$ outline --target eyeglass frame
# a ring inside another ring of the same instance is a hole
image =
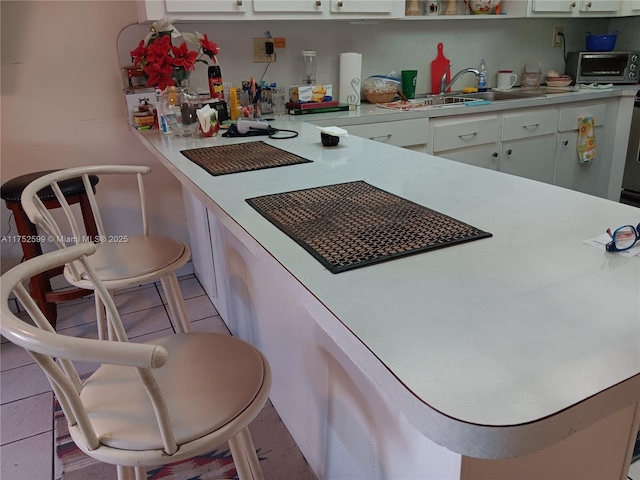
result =
[[[634,247],[640,240],[640,223],[635,227],[632,225],[625,225],[618,227],[612,234],[610,227],[606,231],[613,240],[605,245],[606,251],[611,252],[619,252],[626,251]],[[633,232],[635,236],[634,242],[628,247],[621,249],[617,248],[615,244],[615,238],[617,233],[622,229],[630,227]]]

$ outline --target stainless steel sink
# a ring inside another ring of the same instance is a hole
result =
[[[574,91],[570,89],[554,88],[544,87],[533,89],[517,89],[506,91],[490,90],[486,92],[479,92],[467,94],[456,94],[457,97],[491,101],[491,102],[524,99],[537,98],[555,94],[568,93]]]
[[[517,92],[511,91],[507,92],[501,91],[488,91],[486,92],[479,92],[467,94],[461,94],[460,97],[481,100],[485,100],[493,102],[499,101],[512,100],[527,98],[532,98],[538,96],[543,96],[540,94],[535,95],[528,94],[524,94],[519,91]]]
[[[461,95],[427,95],[426,97],[414,99],[410,102],[418,105],[433,106],[441,105],[462,104],[473,101],[478,99],[471,98],[467,98]]]

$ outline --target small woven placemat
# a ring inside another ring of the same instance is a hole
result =
[[[214,176],[236,173],[311,162],[312,161],[260,141],[246,143],[182,150],[181,153],[190,160],[197,164]]]
[[[245,200],[257,211],[305,249],[334,274],[408,255],[489,237],[493,234],[478,229],[445,215],[375,187],[363,181],[358,181],[257,197]]]

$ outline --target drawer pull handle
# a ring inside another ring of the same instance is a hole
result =
[[[322,6],[321,5],[321,0],[316,0],[315,5],[318,7]]]
[[[539,123],[535,123],[537,124],[523,125],[524,130],[525,129],[533,129],[539,127],[540,125]]]
[[[391,138],[392,134],[389,133],[385,135],[375,136],[369,137],[370,140],[382,139],[387,140]]]
[[[509,149],[506,151],[507,155],[511,155],[512,153],[512,149]]]
[[[570,5],[571,8],[574,8],[576,6],[576,2],[572,2]]]
[[[498,157],[499,154],[497,152],[493,152],[495,153],[492,153],[492,157]]]
[[[472,132],[474,133],[464,134],[460,134],[457,136],[461,139],[464,139],[468,137],[475,137],[477,134],[477,132]]]
[[[242,6],[243,2],[243,0],[236,0],[236,5],[238,6]]]
[[[589,2],[586,4],[587,8],[591,8],[592,4],[593,3]]]
[[[337,4],[338,7],[342,7],[343,5],[343,1],[338,1]]]

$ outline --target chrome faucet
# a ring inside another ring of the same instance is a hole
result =
[[[478,80],[480,73],[478,69],[472,68],[466,68],[460,71],[453,76],[449,83],[446,82],[446,78],[447,72],[451,70],[452,63],[450,63],[443,74],[440,80],[440,94],[445,93],[447,89],[449,89],[463,74],[468,73],[473,73]]]

